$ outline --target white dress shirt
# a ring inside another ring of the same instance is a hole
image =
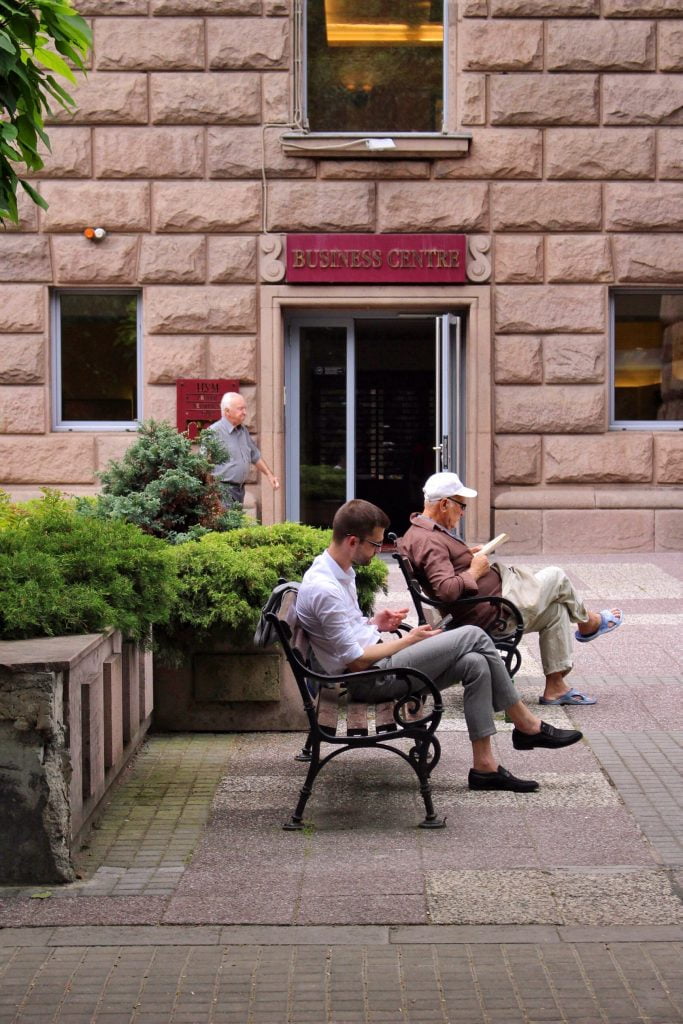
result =
[[[380,633],[361,612],[358,602],[355,581],[355,571],[351,568],[345,572],[326,550],[315,559],[305,574],[298,594],[296,608],[297,616],[309,638],[317,661],[328,674],[338,675],[345,671],[347,665],[362,655],[366,648],[380,642]]]

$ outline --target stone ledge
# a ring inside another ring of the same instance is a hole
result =
[[[109,629],[101,633],[61,636],[9,641],[0,641],[0,666],[11,672],[23,672],[28,668],[40,671],[51,671],[58,672],[67,671],[75,666],[102,642],[103,636],[110,636],[115,630]]]
[[[565,487],[549,488],[530,487],[500,490],[493,497],[493,507],[499,509],[616,509],[654,508],[673,509],[683,508],[683,491],[680,487],[643,489],[623,486],[618,488],[601,489],[592,487],[584,488]]]
[[[435,134],[398,134],[388,133],[286,133],[280,138],[284,155],[295,157],[303,156],[348,159],[396,159],[417,158],[421,159],[462,158],[468,154],[472,138],[471,133]],[[372,138],[391,139],[395,146],[385,149],[372,149],[365,143]]]

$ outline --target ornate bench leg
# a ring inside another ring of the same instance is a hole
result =
[[[298,831],[304,828],[303,816],[306,804],[311,794],[314,782],[319,770],[320,764],[320,748],[318,743],[312,746],[311,755],[311,760],[305,781],[302,787],[297,805],[290,821],[283,825],[284,830]]]

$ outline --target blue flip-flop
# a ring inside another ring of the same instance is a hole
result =
[[[581,643],[587,643],[602,635],[612,632],[622,624],[623,620],[623,612],[618,608],[619,618],[614,615],[610,609],[605,609],[600,611],[601,623],[598,629],[593,633],[586,635],[581,634],[578,630],[575,633],[575,639]]]
[[[597,704],[597,700],[572,688],[557,699],[547,699],[542,696],[539,699],[539,704],[544,705],[566,705],[585,706]]]

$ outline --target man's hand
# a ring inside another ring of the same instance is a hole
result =
[[[438,636],[443,636],[443,631],[439,628],[435,628],[430,625],[419,625],[410,630],[403,638],[407,647],[423,640]]]
[[[490,568],[490,563],[488,557],[482,554],[475,554],[470,565],[470,570],[476,579],[477,579],[484,575]]]
[[[370,621],[373,624],[382,632],[393,632],[401,623],[409,611],[408,607],[403,609],[395,610],[384,609],[376,613]]]
[[[484,545],[474,545],[469,548],[469,550],[473,555],[480,551],[483,546]]]

